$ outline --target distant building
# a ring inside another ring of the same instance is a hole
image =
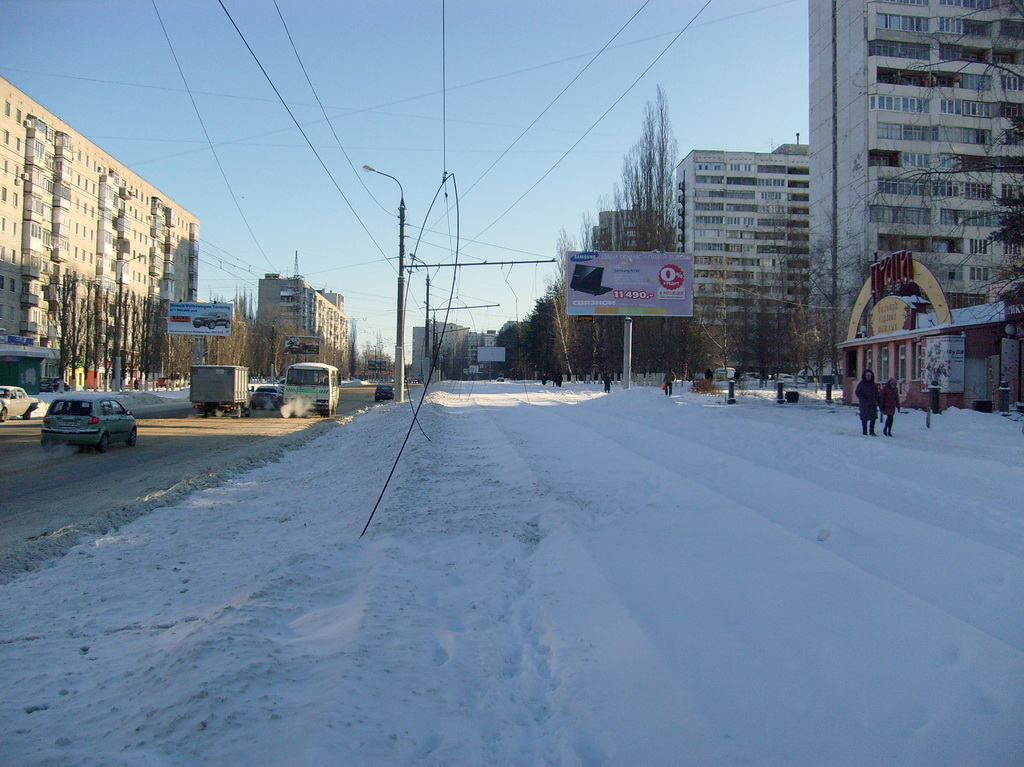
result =
[[[466,339],[470,332],[468,328],[452,323],[433,322],[431,327],[429,338],[430,349],[425,349],[426,334],[424,327],[414,327],[412,358],[409,374],[417,376],[425,382],[431,363],[431,349],[439,348],[437,365],[445,377],[460,377],[463,370],[467,365],[467,348]]]
[[[1022,195],[1022,176],[994,170],[993,156],[1013,152],[1009,145],[1021,143],[1011,130],[1013,118],[1024,116],[1024,22],[1018,5],[996,0],[810,0],[810,113],[812,237],[829,278],[821,284],[829,292],[834,272],[841,306],[850,306],[872,263],[894,252],[908,250],[936,276],[953,308],[983,302],[988,284],[1003,277],[1005,268],[1021,264],[1020,253],[991,241],[990,236],[998,223],[994,201],[1000,194]]]
[[[804,300],[807,291],[809,254],[809,147],[801,144],[783,144],[770,153],[702,150],[691,151],[677,168],[680,231],[679,250],[694,254],[694,309],[707,322],[724,322],[730,312],[745,310],[754,300],[767,299],[769,309]]]
[[[635,250],[638,242],[636,222],[634,212],[627,210],[616,210],[612,211],[599,211],[598,216],[598,224],[593,228],[592,233],[595,250],[610,252]]]
[[[343,295],[313,288],[301,277],[285,277],[276,273],[268,273],[259,282],[258,303],[256,320],[258,324],[269,325],[279,324],[287,332],[319,338],[323,344],[341,351],[347,350],[349,345],[349,329]]]

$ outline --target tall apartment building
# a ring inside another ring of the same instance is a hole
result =
[[[598,216],[598,224],[592,228],[593,245],[596,250],[610,252],[635,250],[637,243],[637,228],[633,212],[628,210],[614,210],[612,211],[599,211]]]
[[[694,254],[694,313],[706,322],[724,323],[731,312],[745,311],[756,305],[759,312],[771,313],[805,301],[808,281],[809,238],[809,146],[801,144],[783,144],[770,153],[692,150],[677,167],[681,251]]]
[[[1022,154],[1009,118],[1024,116],[1024,22],[1019,3],[1004,0],[810,0],[810,91],[812,239],[815,253],[830,276],[834,273],[841,304],[851,305],[854,294],[867,277],[870,262],[896,251],[909,250],[937,276],[953,307],[983,302],[987,285],[1001,277],[1006,266],[1021,256],[989,240],[998,219],[993,198],[1005,193],[1020,194],[1024,177],[1000,171],[998,155]]]
[[[416,376],[425,381],[431,363],[431,350],[439,344],[438,366],[446,377],[461,376],[461,372],[468,364],[466,339],[471,334],[468,328],[452,323],[445,323],[434,321],[431,325],[429,337],[430,350],[425,348],[427,336],[424,327],[413,327],[413,338],[412,361],[407,373]]]
[[[59,343],[53,314],[60,308],[59,291],[50,287],[72,272],[111,299],[118,294],[157,300],[195,301],[198,293],[199,219],[2,77],[0,81],[3,112],[0,116],[0,324],[7,332],[0,342],[15,337],[19,344],[47,347]]]
[[[313,288],[301,276],[285,277],[276,273],[269,273],[259,280],[258,295],[257,322],[263,324],[280,323],[285,332],[318,337],[324,345],[345,352],[349,345],[349,328],[343,295]]]

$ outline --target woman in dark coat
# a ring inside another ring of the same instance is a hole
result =
[[[881,388],[879,402],[881,413],[886,417],[883,426],[883,434],[891,437],[894,415],[900,408],[901,404],[899,400],[897,382],[895,378],[890,378]]]
[[[863,372],[862,377],[855,390],[855,395],[858,401],[860,418],[862,422],[862,434],[875,436],[875,426],[878,416],[878,408],[880,404],[880,393],[872,370],[868,369]]]

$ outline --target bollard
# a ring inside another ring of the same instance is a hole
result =
[[[781,404],[785,403],[784,388],[784,383],[781,381],[777,381],[777,403]]]
[[[833,383],[829,382],[825,384],[825,398],[826,402],[831,403],[832,401],[832,389]]]
[[[735,389],[735,382],[731,379],[728,383],[728,393],[727,404],[736,404]]]
[[[939,402],[939,396],[940,388],[937,381],[933,381],[930,387],[931,399],[931,412],[937,414],[941,413]]]
[[[999,408],[1000,412],[1006,414],[1009,412],[1010,388],[1007,381],[1002,381],[998,390],[999,394]]]

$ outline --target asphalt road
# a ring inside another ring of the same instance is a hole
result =
[[[39,447],[41,416],[27,421],[17,419],[0,424],[0,583],[13,571],[28,569],[48,553],[58,554],[72,546],[82,535],[100,533],[192,490],[219,483],[221,476],[241,468],[257,465],[344,422],[345,418],[373,405],[373,387],[343,388],[337,418],[283,418],[276,411],[256,411],[248,418],[196,416],[189,401],[134,408],[140,434],[135,448],[113,443],[107,453],[78,452],[72,448],[47,454]]]

